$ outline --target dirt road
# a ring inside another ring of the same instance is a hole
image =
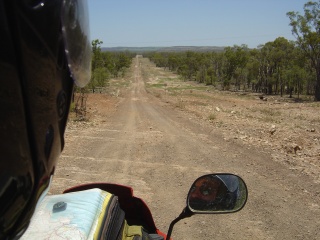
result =
[[[127,78],[132,84],[112,98],[101,95],[94,97],[100,101],[90,104],[91,111],[97,120],[85,123],[70,123],[66,135],[66,147],[58,165],[51,192],[58,193],[64,189],[82,183],[99,181],[112,182],[133,186],[135,195],[144,199],[151,208],[157,227],[166,232],[171,221],[178,216],[185,205],[186,194],[194,180],[201,175],[214,172],[231,172],[239,175],[246,180],[249,191],[249,197],[246,207],[238,213],[223,215],[197,215],[181,221],[175,226],[172,238],[178,239],[320,239],[320,185],[312,176],[295,171],[272,158],[272,149],[245,144],[235,138],[226,138],[223,132],[208,122],[200,120],[188,112],[174,106],[169,101],[146,92],[146,73],[141,69],[148,69],[149,63],[138,56],[132,65],[132,74]]]

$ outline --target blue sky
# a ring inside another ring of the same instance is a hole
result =
[[[303,6],[308,0],[88,0],[90,20],[91,36],[92,39],[99,39],[103,41],[102,47],[115,47],[120,46],[135,47],[158,46],[229,46],[247,44],[250,48],[254,48],[269,41],[272,41],[281,36],[294,41],[286,14],[289,11],[298,11],[303,14]]]

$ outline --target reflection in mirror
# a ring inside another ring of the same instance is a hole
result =
[[[235,212],[241,210],[245,204],[247,199],[247,188],[244,181],[238,176],[231,174],[209,174],[211,175],[206,175],[199,178],[194,182],[189,192],[187,199],[187,204],[190,210],[194,213],[226,213]]]

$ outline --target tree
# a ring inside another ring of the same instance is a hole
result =
[[[297,43],[304,52],[306,56],[310,59],[312,67],[315,69],[316,74],[315,91],[314,95],[316,101],[320,101],[320,0],[318,2],[308,1],[304,6],[304,15],[302,15],[298,12],[293,12],[293,11],[286,13],[290,20],[290,25],[292,28],[292,32],[296,39]]]
[[[299,98],[301,91],[303,81],[306,77],[307,74],[306,73],[305,69],[300,67],[297,65],[293,65],[293,67],[289,69],[289,67],[284,73],[284,74],[288,80],[287,87],[287,91],[290,95],[290,99],[291,98],[294,91],[294,89],[298,96],[298,98]]]
[[[226,47],[225,50],[225,56],[227,61],[226,62],[224,70],[225,77],[224,82],[224,88],[228,88],[230,84],[233,79],[235,80],[235,85],[237,90],[240,90],[241,80],[243,80],[244,76],[244,72],[243,71],[245,67],[248,62],[248,49],[246,45],[244,45],[238,46],[236,45],[232,47]]]
[[[96,40],[92,40],[91,45],[92,43],[92,72],[94,72],[95,68],[98,68],[103,66],[103,62],[101,49],[100,45],[104,42],[98,39],[94,39]]]
[[[105,86],[107,82],[108,77],[109,79],[109,75],[107,69],[102,67],[98,67],[100,68],[95,68],[95,69],[92,75],[91,86],[92,91],[95,92],[95,88],[100,88],[105,87]]]
[[[116,65],[115,70],[116,68],[116,73],[113,75],[116,77],[118,77],[119,72],[122,72],[122,76],[124,76],[124,71],[125,69],[130,67],[131,63],[130,53],[120,53],[116,56]]]
[[[180,66],[178,70],[178,74],[180,74],[186,80],[194,80],[195,76],[196,77],[201,61],[201,56],[195,52],[190,51],[186,51],[181,57]]]
[[[279,91],[279,87],[281,96],[283,96],[284,89],[286,88],[287,83],[285,78],[283,77],[284,73],[287,69],[287,68],[291,68],[290,64],[294,57],[293,55],[294,49],[294,44],[283,37],[279,37],[272,42],[271,43],[271,47],[270,61],[271,59],[273,65],[273,69],[272,78],[274,79],[275,91],[277,94]]]
[[[180,59],[181,61],[181,57],[178,54],[174,53],[172,53],[169,55],[168,62],[168,67],[170,71],[177,71],[179,67],[180,64],[181,66]]]
[[[261,86],[261,84],[259,80],[260,72],[260,52],[258,49],[254,49],[249,52],[249,59],[247,65],[248,76],[247,79],[247,88],[250,88],[250,85],[252,90],[259,91]]]

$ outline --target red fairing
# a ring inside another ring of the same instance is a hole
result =
[[[63,193],[66,193],[86,190],[94,188],[98,188],[102,190],[106,191],[115,195],[118,197],[121,209],[125,212],[126,219],[129,224],[132,223],[138,225],[142,225],[151,233],[156,233],[166,238],[166,234],[165,234],[156,228],[152,215],[149,208],[143,200],[134,196],[133,195],[133,189],[130,187],[122,185],[109,183],[90,183],[76,186],[65,190]]]
[[[156,233],[161,236],[165,239],[167,238],[167,235],[159,230],[158,228]],[[171,238],[170,236],[170,240],[174,240]]]

